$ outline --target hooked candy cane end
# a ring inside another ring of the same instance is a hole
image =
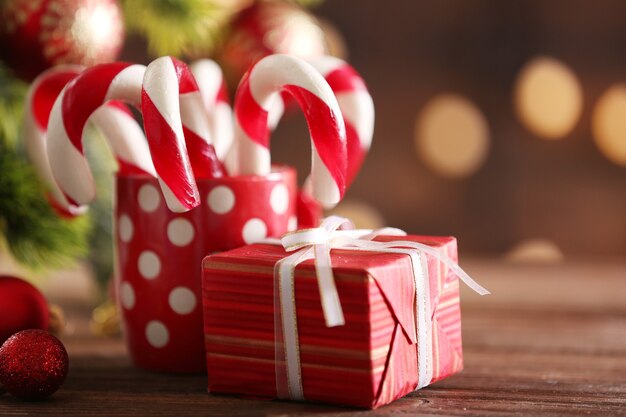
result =
[[[196,184],[189,184],[189,190],[185,190],[187,196],[179,198],[160,177],[159,180],[162,192],[169,210],[175,213],[181,213],[186,212],[200,205],[200,199],[198,190]]]
[[[138,64],[134,64],[124,68],[111,80],[105,97],[105,101],[114,100],[118,100],[127,102],[136,107],[139,107],[141,102],[141,93],[143,80],[146,70],[146,66]]]
[[[50,205],[53,209],[60,217],[69,219],[74,218],[83,214],[88,211],[88,206],[85,205],[81,206],[72,205],[63,198],[61,199],[62,203],[56,196],[55,198],[52,194],[48,194],[47,198]]]

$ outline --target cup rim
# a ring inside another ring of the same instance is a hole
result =
[[[195,180],[197,184],[214,183],[222,183],[227,182],[231,183],[236,182],[254,182],[277,181],[286,176],[297,175],[296,169],[292,166],[285,164],[272,164],[270,173],[266,175],[249,174],[245,175],[229,176],[214,178],[200,178]],[[137,181],[157,181],[157,178],[147,174],[142,173],[120,174],[118,170],[115,174],[115,178],[118,180]]]

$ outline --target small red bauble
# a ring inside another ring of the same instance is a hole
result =
[[[7,339],[0,349],[0,383],[3,389],[16,397],[27,400],[35,400],[42,399],[56,392],[66,378],[69,364],[68,356],[64,346],[58,339],[46,331],[33,329],[19,332]]]
[[[0,17],[2,21],[0,28],[0,52],[5,63],[15,71],[16,75],[29,82],[45,69],[58,64],[80,64],[88,66],[115,60],[121,48],[124,36],[123,19],[117,0],[12,0],[1,3]]]
[[[32,329],[42,329],[47,330],[49,326],[49,307],[44,297],[33,285],[17,277],[0,275],[0,344],[12,335],[21,330]]]

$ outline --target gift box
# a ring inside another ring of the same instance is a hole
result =
[[[455,237],[403,236],[377,236],[374,240],[381,248],[353,248],[333,248],[330,255],[335,284],[345,324],[327,328],[318,285],[318,272],[312,259],[299,263],[293,270],[293,294],[297,339],[291,349],[296,351],[296,383],[301,385],[301,395],[293,395],[292,388],[284,373],[285,346],[276,347],[278,342],[287,344],[279,319],[277,297],[289,298],[282,287],[276,292],[275,265],[289,255],[282,246],[274,244],[255,244],[206,257],[203,262],[203,286],[204,324],[209,392],[273,398],[283,397],[369,408],[379,407],[424,386],[461,371],[463,366],[458,274],[449,267],[457,261],[457,243]],[[431,250],[405,249],[411,243]],[[425,281],[418,285],[418,274]]]

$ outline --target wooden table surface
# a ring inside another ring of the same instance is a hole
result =
[[[175,376],[150,373],[133,368],[128,360],[123,343],[118,339],[97,339],[79,331],[64,339],[71,359],[70,373],[64,387],[46,402],[25,403],[6,395],[0,397],[0,416],[44,415],[55,416],[118,416],[139,415],[162,416],[249,416],[262,415],[285,416],[329,415],[336,416],[463,415],[498,416],[509,415],[574,416],[579,415],[626,416],[626,262],[584,262],[553,265],[514,265],[494,261],[476,260],[463,264],[468,272],[491,290],[494,295],[481,298],[467,291],[462,292],[465,370],[460,374],[433,385],[377,410],[358,410],[313,404],[302,404],[278,401],[265,401],[207,394],[205,376]],[[86,318],[69,316],[78,323]]]

